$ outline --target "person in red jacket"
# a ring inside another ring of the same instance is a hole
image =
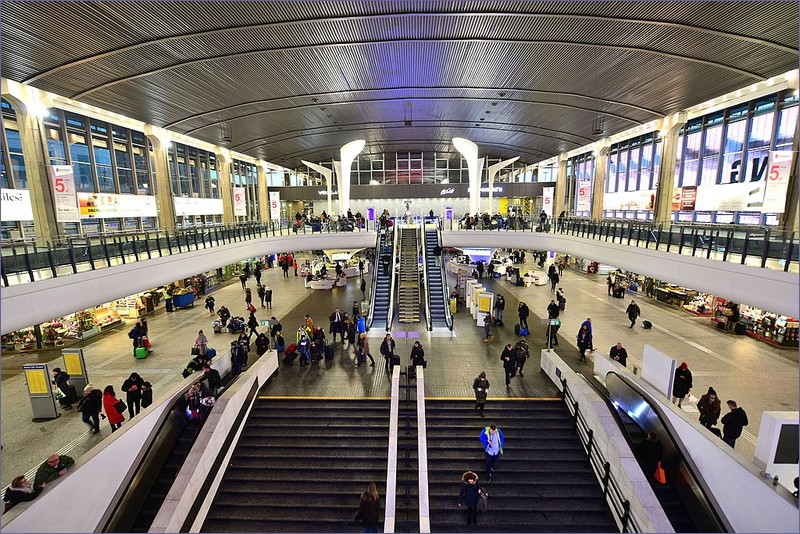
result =
[[[105,387],[103,395],[103,405],[112,433],[121,427],[122,422],[125,420],[124,416],[118,409],[116,405],[119,401],[116,397],[114,389],[112,385],[109,385]]]

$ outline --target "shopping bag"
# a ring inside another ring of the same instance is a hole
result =
[[[661,461],[659,461],[656,468],[654,475],[654,479],[660,484],[665,485],[666,483],[666,474]]]
[[[149,348],[152,346],[148,337],[143,337],[143,344],[145,348]]]

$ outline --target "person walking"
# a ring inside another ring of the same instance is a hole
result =
[[[102,399],[103,395],[101,391],[96,389],[90,384],[84,388],[84,395],[80,400],[76,408],[76,410],[82,414],[82,421],[88,425],[94,434],[99,433],[99,418],[102,407]]]
[[[586,325],[582,325],[577,335],[577,346],[579,350],[580,354],[579,361],[586,361],[586,351],[590,349],[592,344],[592,336],[589,330]]]
[[[494,312],[495,321],[498,326],[503,326],[503,313],[505,306],[505,300],[502,295],[498,295],[495,300],[493,308]]]
[[[107,385],[103,392],[102,404],[108,421],[111,428],[112,433],[116,431],[122,424],[125,420],[123,413],[118,409],[121,408],[124,410],[124,405],[119,405],[119,401],[116,397],[113,385]]]
[[[631,301],[626,310],[626,313],[631,323],[629,328],[633,328],[636,322],[637,318],[641,315],[641,311],[638,305],[635,300],[631,300]]]
[[[476,267],[477,272],[480,279],[482,279],[485,271],[484,263],[482,261],[478,261]]]
[[[748,426],[748,419],[744,410],[738,406],[734,400],[728,400],[726,403],[729,409],[729,413],[722,417],[721,422],[723,426],[722,440],[731,447],[735,449],[735,440],[740,437],[744,426]]]
[[[552,271],[549,273],[549,277],[551,285],[551,292],[556,292],[556,287],[560,280],[559,275],[555,266],[551,264]]]
[[[74,400],[68,381],[71,376],[57,366],[52,372],[53,374],[53,379],[52,383],[57,387],[63,396],[63,398],[60,402],[63,408],[63,410],[68,411],[72,409],[72,404]]]
[[[273,290],[272,289],[269,285],[265,285],[264,287],[265,295],[265,300],[266,308],[268,309],[272,309]]]
[[[370,482],[367,489],[361,494],[359,509],[355,517],[363,523],[365,533],[377,533],[381,506],[380,499],[375,482]]]
[[[239,277],[242,288],[244,291],[246,288],[246,283],[248,278],[246,274],[243,272],[242,272]]]
[[[385,337],[380,346],[380,354],[384,357],[385,361],[385,368],[387,373],[391,373],[392,367],[392,362],[393,356],[395,352],[396,344],[395,340],[392,338],[391,334],[387,333]]]
[[[261,285],[261,281],[262,275],[261,270],[261,266],[260,262],[257,262],[254,270],[254,274],[257,285]]]
[[[520,377],[524,377],[523,370],[528,357],[529,357],[529,347],[525,339],[520,339],[516,344],[514,348],[513,356],[516,360],[517,368],[517,373]]]
[[[491,336],[491,328],[493,321],[491,314],[487,312],[484,317],[484,337],[482,340],[483,343],[488,343],[493,336]]]
[[[550,319],[557,319],[560,314],[560,309],[558,305],[552,298],[550,302],[547,307],[548,317]]]
[[[262,309],[266,307],[265,303],[266,291],[265,287],[263,285],[259,284],[257,287],[257,295],[260,301],[260,305]]]
[[[249,287],[245,289],[245,297],[246,307],[249,309],[252,304],[252,292],[250,288]]]
[[[196,339],[194,343],[194,347],[197,348],[197,354],[205,358],[206,354],[208,345],[208,338],[204,334],[203,330],[200,330]]]
[[[699,421],[701,425],[709,429],[711,429],[717,422],[719,418],[721,410],[721,404],[716,392],[713,387],[709,387],[707,393],[702,395],[697,404],[697,408],[700,414]]]
[[[556,301],[559,307],[560,311],[565,311],[565,308],[566,300],[563,288],[559,287],[556,293]]]
[[[680,366],[676,369],[673,383],[672,402],[677,404],[680,409],[683,400],[692,388],[692,374],[686,362],[682,362]]]
[[[133,352],[134,358],[136,355],[136,349],[144,346],[143,338],[146,336],[140,322],[137,322],[133,328],[129,331],[128,336],[132,341],[133,348]]]
[[[644,470],[649,480],[653,480],[657,468],[659,463],[663,458],[663,445],[655,432],[650,431],[645,439],[637,447]]]
[[[459,494],[458,504],[459,508],[467,507],[467,525],[477,524],[477,508],[481,489],[478,483],[478,475],[471,471],[467,471],[462,476],[462,481]]]
[[[374,358],[371,354],[371,351],[368,339],[366,333],[362,333],[358,335],[357,348],[361,355],[361,361],[365,363],[367,358],[369,358],[371,367],[375,367],[375,362]]]
[[[205,308],[209,310],[210,314],[210,315],[214,315],[215,302],[215,298],[213,296],[209,295],[205,300]]]
[[[627,352],[622,343],[618,341],[614,346],[612,346],[609,352],[609,357],[619,363],[624,367],[626,367],[627,357]]]
[[[521,328],[529,329],[527,320],[530,314],[530,310],[525,302],[520,302],[518,308],[518,313],[520,329]]]
[[[137,372],[133,372],[123,383],[121,387],[122,391],[126,392],[126,399],[129,415],[129,419],[132,419],[139,414],[141,406],[142,388],[144,381]]]
[[[505,374],[505,383],[507,387],[510,387],[510,381],[516,374],[517,365],[511,345],[508,344],[501,355],[501,359]]]
[[[412,347],[410,355],[411,363],[415,368],[418,366],[426,367],[426,362],[424,356],[424,350],[419,340],[415,340],[414,344]]]
[[[596,350],[593,344],[592,326],[591,319],[592,318],[587,318],[582,324],[581,322],[581,327],[586,326],[588,329],[590,337],[591,342],[591,346],[589,350],[593,352]]]
[[[360,284],[360,288],[362,295],[362,300],[366,299],[366,292],[367,286],[365,278],[362,276]]]
[[[250,312],[247,323],[248,329],[249,327],[249,332],[247,336],[248,341],[254,334],[258,337],[257,327],[259,326],[259,322],[256,317],[254,312]]]
[[[329,318],[330,325],[329,326],[329,331],[332,335],[332,342],[336,344],[336,339],[337,333],[340,337],[340,341],[344,344],[344,327],[343,314],[337,306],[330,315]]]
[[[476,399],[475,410],[479,410],[479,415],[483,418],[483,412],[488,394],[488,389],[490,385],[485,372],[481,372],[473,381],[473,387]]]
[[[488,482],[492,481],[493,472],[495,471],[495,466],[500,457],[503,453],[504,441],[504,436],[501,430],[494,424],[490,425],[481,430],[480,439],[484,447],[487,477]]]

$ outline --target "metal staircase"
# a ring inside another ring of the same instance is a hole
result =
[[[425,228],[425,244],[426,252],[425,256],[429,302],[430,324],[432,328],[440,327],[452,329],[452,319],[449,312],[449,304],[445,289],[444,280],[444,262],[437,266],[433,250],[439,242],[438,230],[435,225],[428,224]]]
[[[403,225],[400,229],[400,247],[398,291],[399,322],[420,322],[420,283],[418,225]]]

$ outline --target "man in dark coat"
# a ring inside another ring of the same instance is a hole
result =
[[[744,410],[738,406],[734,400],[728,400],[727,405],[730,411],[729,413],[722,417],[721,421],[723,425],[723,431],[722,440],[733,448],[735,448],[735,440],[740,437],[744,426],[748,426],[748,419]]]
[[[53,369],[53,382],[63,395],[63,400],[60,401],[65,411],[71,410],[74,399],[72,397],[71,391],[68,382],[70,375],[64,371],[57,367]]]
[[[550,319],[554,319],[559,317],[560,313],[560,309],[558,305],[552,298],[550,303],[547,307],[548,317]]]
[[[381,354],[385,359],[386,369],[387,373],[391,373],[392,367],[392,358],[395,351],[396,343],[390,334],[387,333],[384,340],[381,344],[379,349]]]
[[[645,472],[649,479],[652,479],[656,470],[658,463],[663,457],[663,447],[656,433],[651,431],[648,434],[646,439],[639,444],[638,450]]]
[[[121,387],[121,390],[127,393],[126,402],[128,406],[129,420],[139,413],[141,405],[141,400],[142,388],[144,381],[138,374],[138,373],[133,372],[127,380],[124,381]]]
[[[614,346],[612,346],[609,352],[609,357],[614,360],[620,363],[624,367],[626,367],[627,357],[627,350],[623,347],[621,342],[617,342]]]
[[[334,342],[335,344],[337,333],[340,337],[342,342],[344,341],[343,330],[343,320],[344,322],[343,314],[337,306],[329,317],[330,324],[329,331],[332,335],[333,344]]]
[[[221,377],[219,373],[216,369],[213,369],[210,365],[206,364],[203,368],[204,377],[200,381],[207,381],[209,388],[214,395],[218,394],[219,390],[222,386]]]
[[[510,343],[503,352],[501,359],[505,373],[505,382],[507,387],[509,387],[511,378],[516,375],[517,363],[514,355],[514,351],[510,347]]]
[[[102,407],[102,398],[103,394],[101,390],[96,389],[90,384],[84,388],[84,395],[79,402],[77,406],[77,411],[81,412],[83,422],[90,426],[93,434],[99,433],[99,417]]]
[[[520,301],[518,309],[519,323],[521,328],[528,328],[527,318],[529,317],[530,313],[529,309],[526,303]]]

